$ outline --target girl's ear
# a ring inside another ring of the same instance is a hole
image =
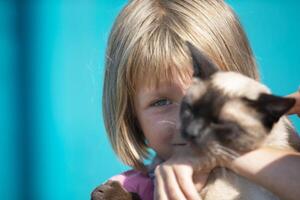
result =
[[[263,118],[266,126],[267,125],[270,127],[279,120],[279,118],[285,114],[295,105],[296,101],[294,98],[283,97],[277,96],[270,94],[262,93],[257,100],[252,100],[245,98],[244,99],[253,107],[259,112],[263,114]]]
[[[186,44],[189,49],[193,63],[194,72],[193,76],[202,79],[206,79],[210,77],[213,74],[218,71],[218,67],[203,53],[192,44],[190,42],[186,41]]]

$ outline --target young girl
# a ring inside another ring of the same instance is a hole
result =
[[[205,183],[211,169],[199,169],[202,158],[191,160],[182,154],[185,143],[181,141],[174,142],[173,137],[178,133],[178,111],[180,102],[191,82],[192,69],[188,51],[185,45],[185,41],[189,41],[209,56],[223,70],[230,70],[239,72],[254,79],[259,80],[256,64],[245,34],[235,14],[227,4],[221,0],[132,0],[121,12],[116,20],[111,32],[107,50],[106,70],[104,83],[103,106],[106,129],[113,148],[122,161],[134,169],[111,178],[120,182],[127,191],[136,192],[143,199],[199,199],[198,192]],[[226,166],[238,174],[252,180],[268,189],[283,199],[298,199],[300,192],[299,188],[300,182],[300,154],[272,149],[259,149],[241,156]],[[155,173],[153,174],[154,168],[148,168],[142,163],[149,154],[148,148],[153,149],[162,162],[154,163]],[[298,104],[290,113],[300,113]],[[300,103],[299,94],[294,94]],[[298,137],[294,135],[294,140],[299,141]]]

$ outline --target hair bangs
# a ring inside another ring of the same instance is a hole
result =
[[[181,40],[178,36],[169,29],[160,27],[147,37],[144,37],[139,40],[133,49],[132,54],[129,59],[127,74],[127,83],[131,92],[135,93],[138,87],[143,87],[145,86],[150,88],[157,87],[163,82],[173,82],[175,79],[185,83],[191,79],[193,71],[189,54],[185,42]]]

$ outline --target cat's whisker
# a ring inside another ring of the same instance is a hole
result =
[[[225,155],[227,158],[234,159],[240,156],[240,154],[239,154],[235,151],[225,147],[218,144],[216,144],[215,143],[214,148],[216,152],[216,155],[223,156],[221,155]]]
[[[174,126],[176,126],[176,123],[172,121],[164,120],[157,122],[160,124],[168,124]]]
[[[225,152],[228,153],[233,157],[238,157],[239,155],[239,154],[232,150],[231,149],[220,146],[219,149],[221,152]]]
[[[228,148],[224,148],[221,150],[228,152],[231,156],[232,159],[235,159],[241,155],[235,151]]]
[[[226,169],[223,167],[221,167],[221,176],[225,177],[226,179],[227,176]]]

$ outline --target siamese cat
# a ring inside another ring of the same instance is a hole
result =
[[[295,99],[281,97],[273,95],[267,87],[260,83],[239,73],[219,71],[219,67],[215,64],[203,53],[187,41],[187,46],[190,52],[193,63],[194,73],[194,78],[191,86],[188,90],[182,101],[180,109],[181,131],[182,137],[191,143],[192,150],[207,157],[207,162],[202,165],[209,165],[213,162],[220,162],[229,161],[237,157],[242,153],[245,153],[261,147],[268,146],[279,149],[300,150],[300,145],[297,143],[296,134],[290,122],[284,115],[295,103]],[[210,175],[207,183],[200,195],[203,200],[278,200],[279,198],[262,187],[222,167],[217,167]],[[92,194],[92,200],[136,200],[140,199],[137,194],[126,192],[119,183],[111,181],[96,188]]]
[[[211,60],[190,43],[186,42],[191,54],[194,71],[194,79],[192,84],[182,101],[180,113],[181,121],[181,131],[182,137],[191,142],[197,152],[204,154],[208,159],[204,165],[210,165],[210,162],[217,162],[221,163],[225,161],[229,162],[240,154],[248,152],[261,147],[270,147],[280,149],[285,149],[295,151],[300,150],[297,136],[295,131],[290,122],[284,114],[288,112],[295,104],[295,99],[276,96],[271,94],[270,90],[264,85],[239,73],[218,71],[219,67],[214,64]],[[208,182],[202,191],[201,195],[204,200],[274,200],[280,199],[270,192],[250,181],[224,168],[216,168],[210,176]]]

